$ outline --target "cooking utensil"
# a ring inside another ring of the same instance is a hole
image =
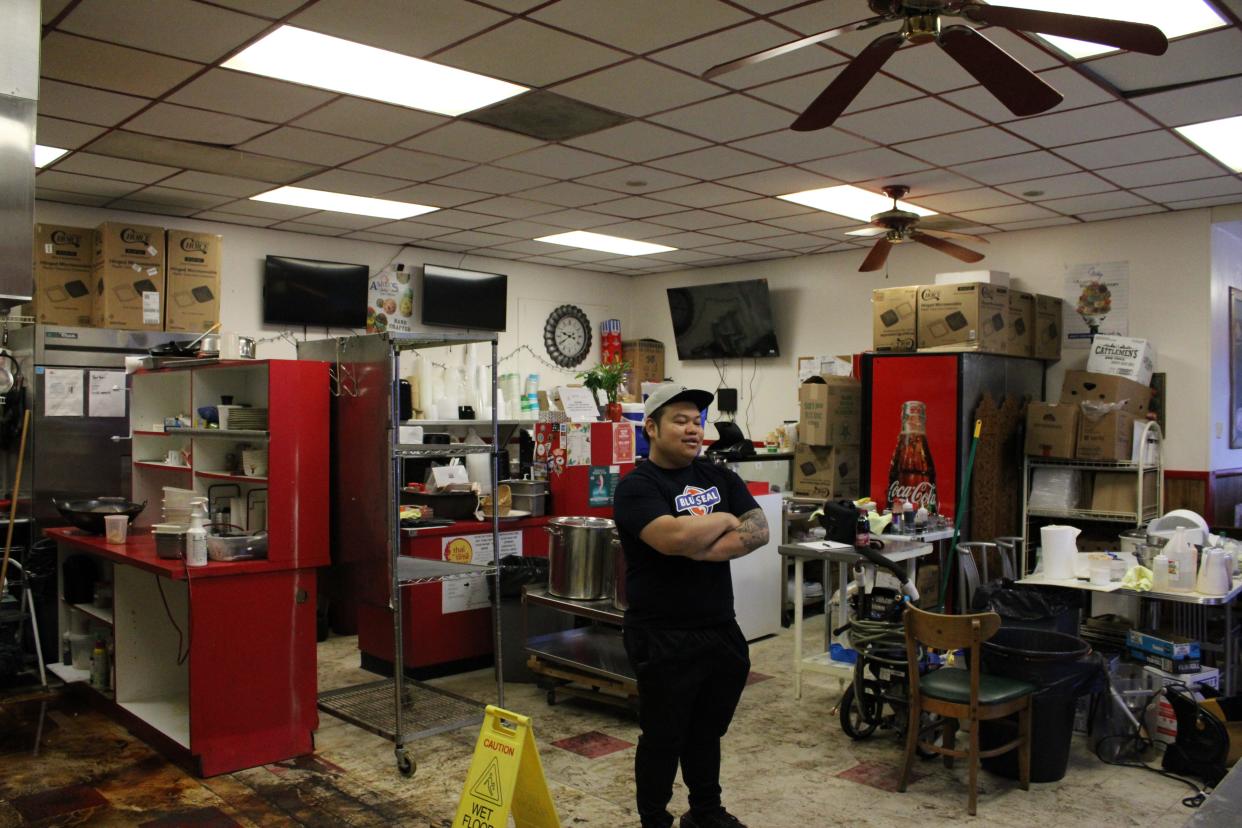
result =
[[[131,522],[146,507],[146,501],[140,504],[129,501],[122,497],[99,497],[97,498],[62,500],[52,499],[53,504],[64,518],[74,526],[92,534],[104,535],[106,530],[104,519],[106,515],[122,514],[128,516]]]
[[[549,592],[554,596],[576,600],[594,600],[611,597],[613,539],[616,535],[615,522],[609,519],[590,517],[558,517],[551,520],[545,528],[551,538],[549,554]]]

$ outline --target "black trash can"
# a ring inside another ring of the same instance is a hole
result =
[[[526,642],[528,638],[573,628],[573,617],[541,605],[522,606],[522,591],[524,586],[546,584],[548,580],[548,562],[546,558],[509,555],[500,558],[500,598],[499,605],[502,642],[501,663],[505,682],[535,683],[539,677],[527,667]],[[495,587],[495,579],[488,577],[489,596]]]
[[[1017,627],[1002,627],[995,636],[982,645],[982,669],[986,673],[1029,682],[1038,688],[1032,699],[1030,782],[1051,782],[1061,780],[1066,773],[1073,730],[1076,697],[1092,691],[1103,676],[1098,660],[1089,658],[1091,647],[1076,636],[1040,629]],[[1018,723],[1016,715],[1004,719],[982,722],[980,726],[980,746],[982,750],[998,747],[1016,738]],[[1012,779],[1018,779],[1018,751],[1012,750],[998,756],[982,759],[982,767],[994,773]]]
[[[993,611],[1001,616],[1003,627],[1019,627],[1049,630],[1076,637],[1080,624],[1081,609],[1083,605],[1082,591],[1070,588],[1048,587],[1024,587],[1016,585],[1011,581],[997,579],[976,589],[973,598],[973,611]]]

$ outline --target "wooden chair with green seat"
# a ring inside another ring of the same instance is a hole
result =
[[[1019,777],[1022,790],[1029,790],[1031,696],[1037,688],[1028,682],[985,674],[980,669],[982,643],[992,637],[1000,627],[1000,617],[995,612],[953,616],[927,612],[909,605],[904,615],[909,681],[909,723],[905,755],[898,790],[905,792],[916,749],[942,754],[948,768],[955,757],[969,760],[969,814],[976,814],[978,772],[980,759],[1019,750]],[[979,744],[979,723],[1015,714],[1019,716],[1018,738],[999,747],[981,752]],[[968,650],[969,669],[943,668],[919,676],[919,644],[943,651]],[[918,727],[923,712],[939,714],[944,720],[942,745],[922,741]],[[961,750],[954,747],[959,720],[970,721],[969,749]]]

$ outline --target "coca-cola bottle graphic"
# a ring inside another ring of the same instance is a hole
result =
[[[890,503],[897,499],[914,504],[914,508],[923,507],[934,514],[937,510],[936,474],[926,435],[926,405],[920,401],[906,401],[902,407],[902,428],[891,460],[887,498]]]

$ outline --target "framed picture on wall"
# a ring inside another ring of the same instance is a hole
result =
[[[1230,448],[1235,449],[1242,448],[1242,290],[1230,287],[1229,292],[1229,348],[1230,404]]]

